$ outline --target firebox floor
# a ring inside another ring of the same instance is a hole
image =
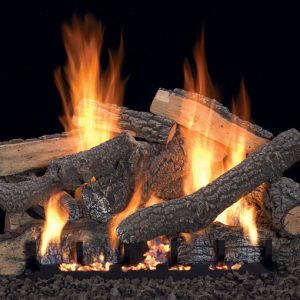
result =
[[[0,299],[92,299],[166,299],[170,300],[183,299],[273,299],[300,299],[300,267],[285,271],[281,271],[262,274],[259,276],[252,275],[248,273],[241,274],[235,271],[231,271],[218,278],[213,278],[210,276],[205,276],[175,280],[171,277],[165,279],[139,278],[132,279],[126,278],[116,280],[106,279],[99,276],[94,276],[87,279],[77,279],[70,275],[57,274],[48,279],[31,279],[25,276],[19,277],[0,277]]]

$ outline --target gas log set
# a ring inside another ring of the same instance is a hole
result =
[[[73,20],[72,25],[65,25],[63,33],[69,61],[64,70],[55,71],[56,84],[62,95],[65,113],[62,120],[67,132],[28,140],[18,139],[0,143],[0,207],[6,212],[5,233],[0,236],[0,275],[27,275],[33,277],[48,277],[55,273],[68,272],[74,276],[82,277],[97,273],[105,278],[138,277],[190,277],[207,274],[222,274],[229,270],[258,273],[293,267],[300,263],[300,185],[281,174],[300,159],[300,133],[295,129],[290,129],[276,136],[249,121],[247,114],[241,114],[236,104],[231,112],[219,102],[203,95],[209,94],[208,89],[198,89],[195,77],[192,85],[189,65],[185,67],[185,90],[158,90],[148,112],[140,112],[120,106],[125,84],[119,79],[123,45],[116,54],[111,53],[111,72],[101,72],[99,56],[103,30],[90,15],[83,21]],[[202,54],[199,64],[205,65]],[[196,50],[203,53],[200,45]],[[209,76],[203,73],[200,77]]]
[[[295,128],[282,133],[272,139],[270,133],[257,126],[239,119],[215,101],[195,94],[189,94],[181,90],[170,91],[159,89],[150,108],[154,113],[132,111],[126,108],[98,104],[89,100],[85,105],[96,106],[96,111],[120,116],[120,127],[124,132],[105,142],[88,150],[71,155],[75,137],[70,134],[46,136],[34,140],[18,141],[13,140],[0,145],[1,166],[0,205],[6,213],[5,233],[0,239],[0,274],[22,274],[27,268],[49,265],[59,266],[62,271],[98,271],[117,274],[116,265],[124,271],[143,270],[157,270],[154,274],[163,274],[162,266],[168,265],[172,273],[192,273],[193,268],[199,272],[214,270],[239,269],[259,264],[270,269],[277,264],[285,266],[299,263],[300,203],[300,185],[291,179],[282,177],[282,173],[300,159],[300,134]],[[234,132],[238,131],[243,135],[248,155],[244,160],[205,186],[190,194],[186,195],[182,187],[186,175],[188,150],[185,149],[184,136],[180,129],[189,122],[190,111],[184,111],[185,117],[179,114],[182,105],[188,105],[205,116],[208,110],[212,119],[196,116],[199,123],[213,122],[213,136],[205,136],[200,123],[196,125],[200,134],[193,132],[195,138],[209,139],[221,150],[213,163],[217,164],[227,159],[226,150]],[[242,198],[246,205],[254,209],[255,216],[254,233],[246,227],[221,224],[222,213]]]

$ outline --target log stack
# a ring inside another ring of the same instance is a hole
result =
[[[213,242],[218,239],[227,239],[227,259],[254,262],[259,260],[262,243],[267,239],[272,239],[274,250],[274,259],[287,266],[289,253],[293,253],[295,262],[300,258],[297,243],[300,233],[300,186],[291,179],[282,177],[282,173],[300,159],[300,134],[295,128],[284,132],[272,139],[272,134],[258,126],[240,119],[218,102],[209,98],[177,89],[173,91],[159,89],[148,112],[137,112],[124,107],[102,104],[86,99],[84,105],[88,105],[106,120],[118,120],[120,127],[111,129],[115,137],[89,150],[77,153],[74,146],[77,138],[76,132],[51,136],[30,140],[15,140],[0,144],[0,208],[6,212],[5,234],[0,237],[0,274],[21,274],[25,267],[25,255],[23,249],[26,242],[36,240],[39,244],[41,227],[45,216],[44,207],[51,195],[63,191],[60,206],[69,211],[69,221],[63,231],[60,246],[52,245],[44,257],[39,258],[42,263],[71,261],[71,254],[69,250],[76,241],[85,241],[85,254],[87,264],[101,249],[112,263],[117,261],[118,253],[110,248],[107,235],[107,228],[112,217],[121,212],[127,207],[137,185],[142,185],[138,210],[122,221],[117,228],[119,239],[124,243],[134,243],[146,241],[162,235],[173,237],[183,232],[191,233],[193,240],[189,245],[182,238],[179,247],[179,262],[186,263],[211,261],[213,257]],[[246,145],[247,158],[242,162],[209,184],[190,195],[184,195],[182,183],[188,170],[186,159],[187,152],[183,136],[186,131],[193,134],[193,140],[206,138],[217,150],[214,159],[216,164],[227,159],[229,151],[237,150],[236,135],[242,135]],[[257,207],[257,219],[259,230],[259,242],[256,248],[251,247],[240,229],[213,223],[217,215],[244,196],[247,202]],[[81,117],[75,114],[72,122],[78,127],[83,123]],[[149,206],[146,202],[153,196],[159,199],[159,203]],[[14,254],[9,253],[16,247]],[[189,120],[194,115],[194,122]]]

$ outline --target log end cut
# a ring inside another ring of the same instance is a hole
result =
[[[300,206],[296,206],[289,211],[284,218],[283,221],[284,230],[290,234],[291,235],[296,235],[294,236],[300,235]]]

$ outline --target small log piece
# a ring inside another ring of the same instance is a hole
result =
[[[200,189],[191,195],[157,204],[141,210],[131,215],[120,223],[117,230],[120,240],[126,243],[132,243],[150,240],[158,236],[177,234],[181,232],[192,232],[206,227],[225,209],[263,183],[280,177],[283,172],[300,159],[300,133],[294,128],[280,134],[275,138],[252,153],[242,162],[206,186]]]
[[[259,146],[266,143],[272,136],[272,134],[258,126],[242,120],[230,113],[228,109],[215,100],[213,100],[201,95],[189,93],[178,89],[171,91],[159,89],[151,105],[150,112],[163,116],[175,121],[180,125],[193,130],[229,148],[238,147],[238,143],[236,143],[236,136],[242,136],[246,146],[247,154],[253,151]],[[191,117],[194,116],[194,121]]]
[[[266,205],[270,212],[271,216],[271,220],[273,227],[280,235],[285,236],[300,236],[300,185],[291,179],[289,178],[283,177],[278,180],[271,183],[270,187],[267,192],[269,197],[266,197]]]

